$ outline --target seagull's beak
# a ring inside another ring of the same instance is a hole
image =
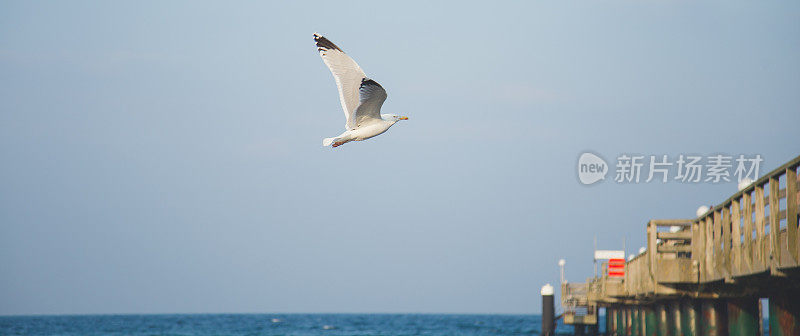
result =
[[[400,118],[399,116],[399,120],[408,120],[409,118],[405,116],[401,116]]]

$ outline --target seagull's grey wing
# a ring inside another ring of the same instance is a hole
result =
[[[348,129],[350,129],[358,127],[365,122],[371,119],[381,119],[380,112],[382,105],[387,98],[387,94],[383,87],[372,79],[364,78],[361,82],[359,89],[359,104],[356,111],[353,125],[348,124]]]
[[[346,54],[338,47],[325,37],[315,33],[314,40],[321,57],[330,70],[334,77],[337,85],[340,97],[340,101],[346,117],[346,123],[348,130],[350,124],[354,124],[356,109],[359,104],[359,89],[362,79],[366,77],[362,70],[355,61]]]

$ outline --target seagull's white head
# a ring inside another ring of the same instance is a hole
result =
[[[401,120],[408,120],[409,118],[405,116],[400,116],[392,114],[382,114],[381,117],[383,120],[388,121],[393,123],[398,121]]]

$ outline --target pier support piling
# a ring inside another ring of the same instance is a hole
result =
[[[679,300],[673,300],[668,303],[669,315],[669,335],[681,336],[684,335],[682,329],[682,318],[680,302]]]
[[[680,301],[681,317],[681,330],[683,336],[694,336],[698,335],[698,324],[697,309],[694,300],[688,299]]]
[[[661,302],[656,305],[656,311],[657,323],[656,327],[657,331],[657,336],[669,336],[669,330],[668,311],[665,303]]]
[[[643,306],[643,310],[645,317],[645,336],[657,336],[657,326],[658,322],[655,309],[651,304],[647,306]]]
[[[625,317],[625,331],[624,335],[629,336],[633,335],[632,334],[632,307],[630,306],[626,306],[624,310],[625,314],[624,319]]]
[[[733,298],[727,300],[728,327],[729,335],[734,336],[756,335],[760,334],[758,315],[759,311],[758,298]]]
[[[555,334],[555,321],[554,294],[554,288],[549,284],[547,284],[541,288],[542,304],[542,310],[541,335],[546,336],[551,336]]]
[[[615,316],[615,309],[612,307],[607,307],[606,310],[606,335],[609,336],[615,336],[616,334],[615,323],[616,323]]]
[[[639,331],[638,335],[641,336],[645,336],[647,335],[646,322],[646,309],[645,307],[641,305],[637,307],[638,309],[639,327]]]
[[[785,295],[778,297],[769,297],[769,330],[771,336],[777,336],[800,335],[800,300],[796,299],[800,297],[800,293],[795,293],[792,295]]]
[[[596,324],[592,325],[588,325],[587,327],[587,331],[588,335],[593,336],[598,336],[598,325]]]
[[[702,316],[701,330],[700,335],[703,336],[723,336],[727,335],[727,316],[726,307],[720,300],[710,299],[702,300],[701,306]]]

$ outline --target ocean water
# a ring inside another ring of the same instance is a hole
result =
[[[194,315],[66,315],[44,316],[0,316],[0,335],[228,335],[294,335],[298,336],[383,335],[539,335],[541,328],[541,315],[448,315],[426,314],[198,314]],[[557,333],[570,334],[572,327],[558,325]]]

